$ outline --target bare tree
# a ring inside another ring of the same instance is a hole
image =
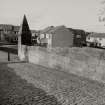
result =
[[[105,22],[105,0],[101,0],[100,3],[101,6],[99,10],[99,22]]]

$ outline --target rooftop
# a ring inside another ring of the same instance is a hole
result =
[[[92,33],[88,35],[91,37],[98,37],[105,38],[105,33]]]
[[[41,31],[42,34],[47,33],[52,33],[59,29],[65,28],[67,28],[63,25],[59,26],[55,26],[57,27],[51,26],[50,26],[42,30]]]

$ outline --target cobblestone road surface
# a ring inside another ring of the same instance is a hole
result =
[[[7,67],[7,64],[2,64],[4,63],[0,64],[0,105],[61,105],[53,95],[49,95],[44,91],[41,89],[36,87],[31,84],[27,83],[27,81],[23,80],[13,72],[13,70]]]
[[[77,76],[78,75],[71,74],[57,70],[47,68],[37,65],[26,63],[16,63],[14,64],[8,64],[8,67],[13,68],[17,75],[21,76],[21,78],[23,78],[28,81],[27,82],[31,83],[36,87],[42,88],[44,90],[48,93],[55,96],[62,104],[63,105],[105,105],[105,84],[97,82],[97,81],[90,80],[86,78]]]

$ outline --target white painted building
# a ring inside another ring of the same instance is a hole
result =
[[[86,39],[87,43],[90,44],[88,43],[93,43],[98,47],[105,47],[105,33],[92,33],[88,35]]]
[[[43,44],[47,44],[45,45],[49,48],[51,48],[52,42],[52,34],[48,33],[50,34],[47,33],[43,33],[45,34],[40,34],[39,42],[40,41],[39,43]]]

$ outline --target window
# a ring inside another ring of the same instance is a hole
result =
[[[90,40],[90,37],[88,37],[88,40]]]
[[[81,38],[81,35],[77,35],[76,38]]]
[[[46,34],[46,38],[49,38],[49,34]]]
[[[102,40],[102,38],[99,38],[99,40]]]
[[[99,43],[99,47],[101,47],[101,43]]]

